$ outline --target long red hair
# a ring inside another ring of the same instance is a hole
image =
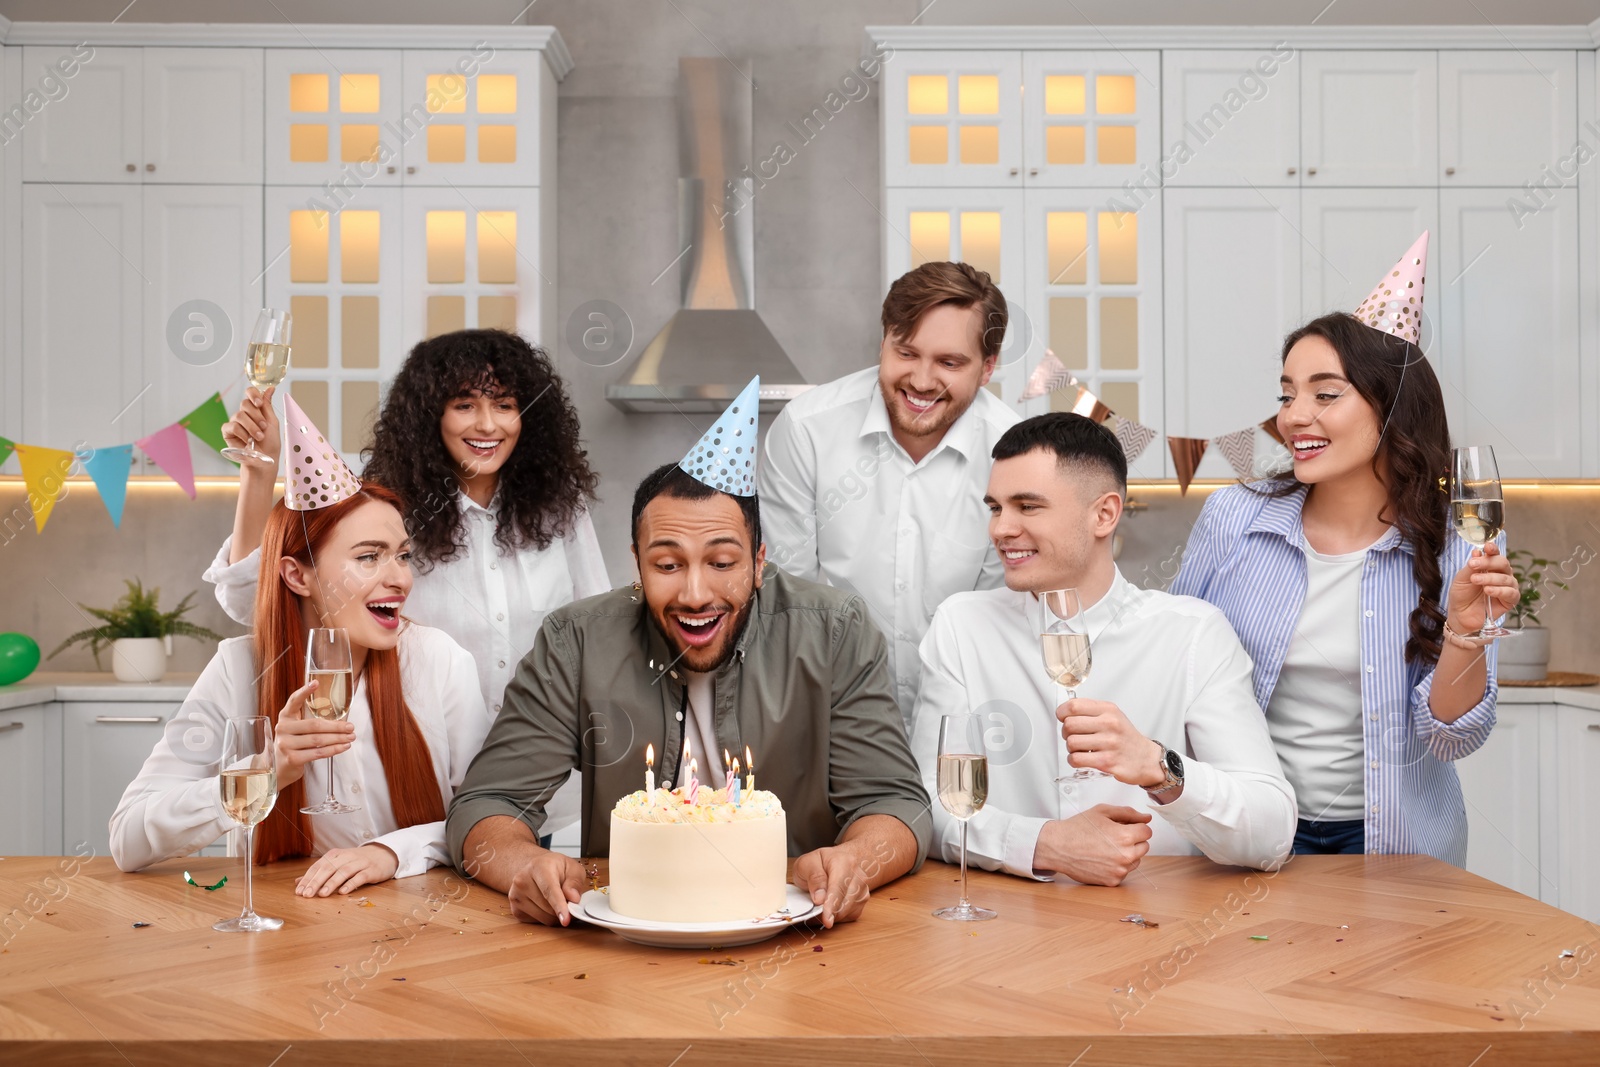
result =
[[[255,664],[262,665],[258,684],[258,714],[269,717],[276,728],[278,717],[290,694],[303,685],[308,630],[301,614],[301,597],[288,587],[281,575],[278,561],[289,556],[310,567],[340,521],[368,501],[383,502],[403,514],[402,502],[393,492],[375,483],[363,481],[360,493],[336,504],[306,512],[290,511],[280,498],[269,515],[261,545],[262,561],[254,615]],[[400,828],[444,819],[444,802],[437,785],[426,741],[403,697],[398,648],[389,650],[368,649],[362,674],[372,718],[372,738],[382,763],[395,819]],[[257,863],[313,854],[314,836],[309,817],[299,811],[305,804],[303,778],[282,789],[272,811],[255,832]]]

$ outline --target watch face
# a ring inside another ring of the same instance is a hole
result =
[[[1181,758],[1177,752],[1169,749],[1165,757],[1165,764],[1170,775],[1178,780],[1182,780],[1184,776],[1184,768]]]

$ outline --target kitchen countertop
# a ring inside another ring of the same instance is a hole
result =
[[[199,675],[195,673],[169,672],[155,683],[131,683],[119,681],[111,672],[36,672],[21,682],[0,687],[0,711],[58,702],[182,702]]]

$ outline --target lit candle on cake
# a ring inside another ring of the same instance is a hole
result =
[[[653,769],[653,743],[647,745],[646,761],[647,765],[645,780],[647,797],[654,793],[655,785],[655,779]]]
[[[754,793],[754,764],[748,744],[745,748],[745,758],[746,776],[745,787],[746,791]]]
[[[737,806],[740,799],[740,781],[739,776],[740,764],[737,758],[732,761],[728,801]]]
[[[689,763],[689,771],[690,779],[687,791],[687,802],[691,805],[696,803],[700,785],[697,775],[697,759],[691,759]]]
[[[725,790],[731,799],[731,797],[734,785],[735,775],[729,756],[729,752],[725,748],[724,753],[725,777]]]

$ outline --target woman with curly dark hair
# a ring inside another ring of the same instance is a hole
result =
[[[498,712],[506,686],[549,610],[611,589],[587,507],[595,498],[596,478],[581,447],[577,415],[547,355],[512,332],[474,328],[441,335],[416,344],[390,385],[361,476],[395,491],[403,501],[417,575],[406,613],[418,622],[444,631],[470,652],[477,665],[483,697],[491,716]],[[230,617],[247,626],[252,618],[261,542],[278,472],[279,427],[269,408],[271,394],[251,388],[223,434],[231,443],[251,437],[271,462],[244,462],[233,534],[203,577],[217,584],[217,598]],[[551,831],[578,817],[577,778],[552,802]]]
[[[1500,544],[1477,549],[1450,534],[1444,480],[1450,470],[1450,441],[1440,384],[1418,346],[1426,233],[1356,312],[1322,315],[1290,334],[1284,342],[1278,431],[1292,452],[1293,473],[1267,482],[1223,488],[1207,500],[1171,592],[1207,599],[1227,615],[1253,662],[1255,692],[1300,810],[1294,849],[1300,853],[1426,853],[1463,866],[1467,828],[1459,782],[1452,763],[1481,747],[1494,725],[1497,696],[1493,650],[1472,637],[1486,622],[1486,592],[1501,613],[1517,602],[1518,589]]]

